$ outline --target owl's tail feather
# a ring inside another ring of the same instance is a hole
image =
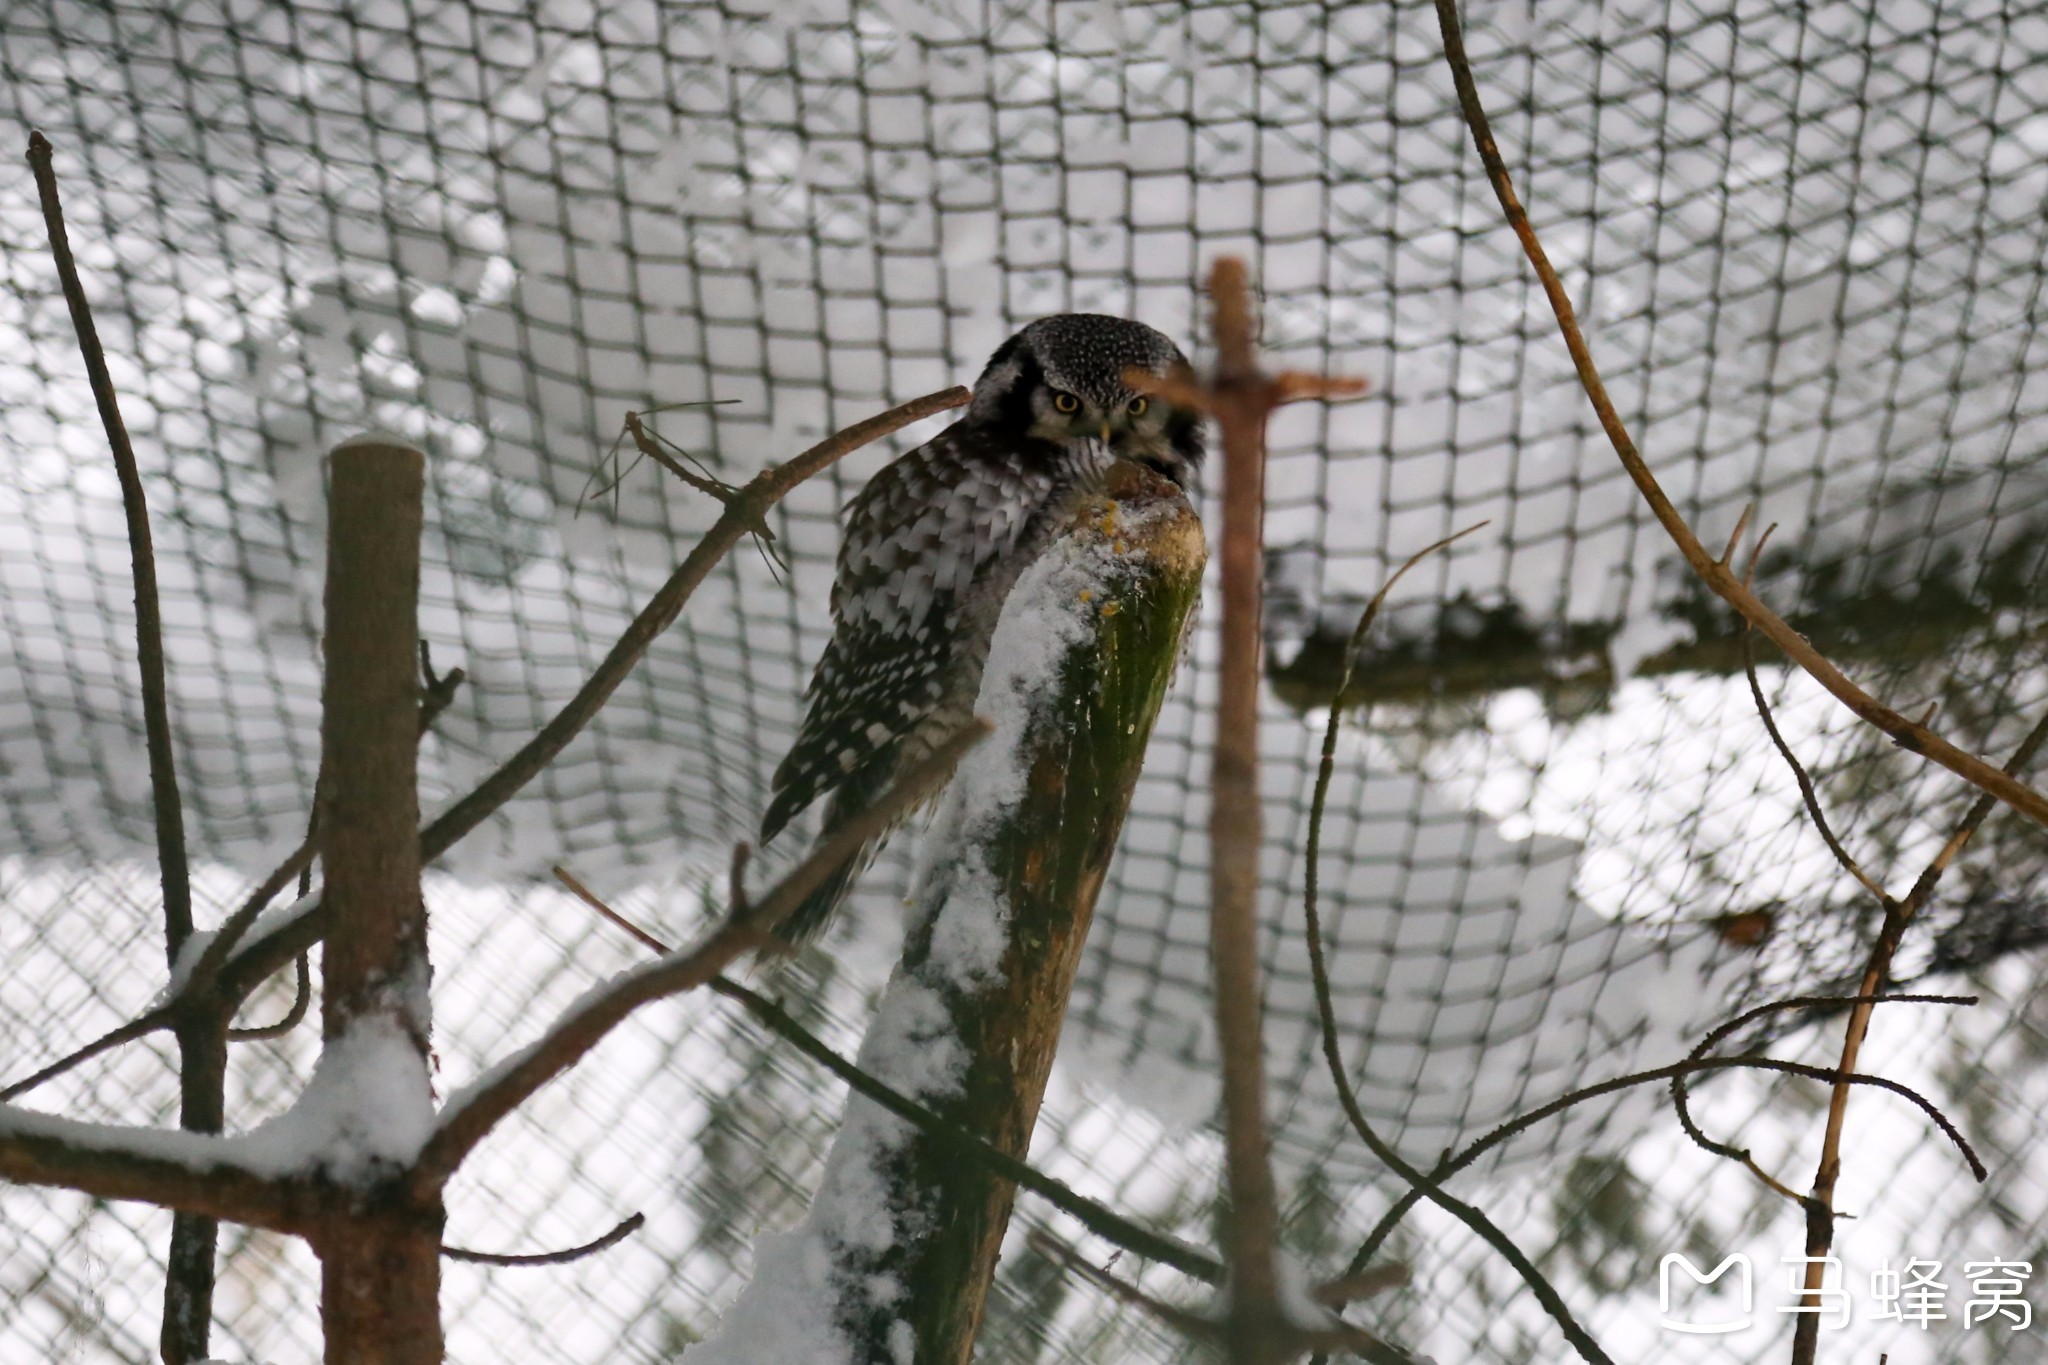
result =
[[[869,839],[806,896],[782,923],[776,933],[794,947],[799,947],[817,937],[831,921],[879,850],[882,839]],[[829,837],[829,832],[819,838]]]

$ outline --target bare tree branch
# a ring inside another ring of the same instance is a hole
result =
[[[1803,996],[1771,1001],[1752,1008],[1715,1027],[1688,1053],[1688,1061],[1703,1057],[1718,1044],[1751,1022],[1773,1013],[1806,1008],[1834,1008],[1893,1003],[1915,1003],[1966,1006],[1978,1004],[1979,997],[1972,995],[1901,994],[1878,996]],[[1710,1153],[1747,1164],[1756,1171],[1750,1152],[1714,1140],[1701,1131],[1691,1117],[1687,1079],[1691,1072],[1672,1077],[1671,1086],[1674,1108],[1682,1126],[1694,1143]],[[1768,1185],[1799,1203],[1806,1198],[1765,1176]]]
[[[763,471],[738,490],[722,515],[628,627],[584,686],[521,750],[422,831],[422,858],[430,863],[484,821],[553,760],[596,714],[726,553],[764,519],[766,511],[800,483],[859,448],[921,419],[965,404],[970,390],[957,386],[909,402],[844,429],[783,464]],[[237,1001],[325,933],[325,915],[316,913],[265,936],[225,964],[218,990]]]
[[[46,230],[98,410],[112,450],[123,499],[134,579],[142,705],[164,904],[168,962],[175,963],[193,929],[189,870],[170,730],[160,608],[151,531],[139,469],[90,308],[69,242],[53,166],[53,147],[39,130],[29,137],[28,158],[39,193]]]
[[[301,844],[259,884],[213,936],[184,982],[173,992],[172,1009],[185,1000],[198,1000],[210,994],[225,963],[259,916],[291,882],[309,869],[319,852],[318,825],[318,796],[316,791],[315,815]]]
[[[1932,760],[2038,822],[2048,825],[2048,797],[1872,698],[1755,595],[1728,566],[1713,557],[1673,505],[1637,449],[1608,394],[1580,328],[1570,298],[1541,245],[1516,192],[1482,106],[1463,43],[1455,0],[1435,0],[1445,51],[1465,120],[1502,209],[1540,280],[1590,402],[1627,473],[1694,573],[1793,661],[1860,718],[1890,736],[1898,746]],[[1816,1315],[1802,1315],[1802,1327],[1819,1322]]]
[[[527,745],[470,793],[430,823],[422,834],[423,858],[432,861],[499,808],[539,772],[579,733],[637,664],[655,638],[665,631],[709,572],[740,539],[764,525],[766,513],[794,487],[854,451],[922,418],[963,405],[972,395],[958,386],[904,404],[839,432],[782,465],[768,468],[724,499],[724,513],[626,630],[579,692]]]
[[[1884,899],[1885,917],[1868,959],[1858,996],[1867,1000],[1853,1007],[1845,1033],[1838,1071],[1846,1075],[1856,1067],[1875,1000],[1890,974],[1890,965],[1910,921],[1926,904],[1947,867],[1966,845],[1993,808],[1992,793],[1987,791],[1973,802],[1949,839],[1929,862],[1903,900]],[[1823,1136],[1822,1151],[1810,1197],[1805,1201],[1808,1212],[1805,1256],[1809,1256],[1802,1305],[1818,1309],[1824,1269],[1822,1262],[1832,1244],[1834,1190],[1839,1177],[1841,1141],[1846,1119],[1848,1084],[1838,1081],[1832,1094]],[[1812,1365],[1817,1351],[1819,1313],[1798,1314],[1792,1355],[1793,1365]],[[2007,761],[2005,773],[2019,773],[2048,741],[2048,714],[2044,714]]]
[[[1197,1341],[1227,1343],[1226,1326],[1214,1318],[1169,1304],[1102,1268],[1097,1267],[1042,1229],[1035,1229],[1026,1237],[1030,1246],[1122,1302],[1145,1310],[1167,1325]],[[1415,1358],[1384,1340],[1348,1324],[1339,1323],[1329,1328],[1296,1327],[1287,1335],[1290,1349],[1342,1350],[1359,1355],[1377,1365],[1417,1365]]]
[[[1837,862],[1848,874],[1881,902],[1889,906],[1890,897],[1883,887],[1868,875],[1847,851],[1831,828],[1810,776],[1781,733],[1762,689],[1756,668],[1752,629],[1745,627],[1741,635],[1743,664],[1754,704],[1776,750],[1792,770],[1808,814],[1820,836]]]
[[[1665,1081],[1677,1082],[1702,1072],[1735,1069],[1764,1070],[1839,1083],[1873,1086],[1904,1096],[1922,1110],[1962,1153],[1980,1183],[1988,1174],[1970,1144],[1930,1100],[1908,1087],[1888,1079],[1760,1057],[1706,1058],[1698,1053],[1745,1022],[1775,1010],[1852,1003],[1861,997],[1801,997],[1763,1005],[1717,1028],[1688,1059],[1667,1066],[1617,1077],[1572,1091],[1504,1123],[1442,1161],[1428,1173],[1431,1179],[1440,1181],[1474,1163],[1481,1155],[1538,1123],[1579,1104],[1640,1085]],[[1378,1221],[1353,1259],[1352,1269],[1362,1268],[1408,1211],[1427,1193],[1419,1186],[1403,1194]],[[1976,997],[1924,996],[1879,997],[1880,1002],[1975,1004]],[[1795,1202],[1806,1202],[1794,1193]]]
[[[1424,548],[1401,565],[1369,602],[1351,636],[1337,692],[1331,700],[1309,818],[1304,902],[1305,934],[1320,1023],[1322,1052],[1342,1107],[1352,1127],[1374,1154],[1412,1186],[1396,1207],[1403,1211],[1425,1196],[1463,1222],[1498,1251],[1517,1272],[1578,1353],[1592,1365],[1612,1365],[1610,1359],[1576,1319],[1553,1285],[1509,1237],[1479,1210],[1442,1190],[1443,1169],[1426,1175],[1405,1161],[1372,1127],[1359,1104],[1342,1055],[1323,944],[1318,904],[1321,838],[1340,727],[1353,664],[1388,592],[1411,567],[1487,523],[1482,523]],[[1375,1231],[1346,1273],[1362,1274],[1386,1233]],[[1391,1212],[1382,1224],[1391,1231]]]
[[[843,1057],[771,1000],[721,974],[708,982],[710,990],[740,1004],[769,1029],[825,1068],[855,1091],[937,1138],[955,1145],[961,1153],[986,1165],[991,1171],[1042,1197],[1106,1241],[1139,1255],[1162,1262],[1206,1283],[1220,1284],[1225,1276],[1221,1263],[1180,1241],[1139,1226],[1107,1207],[990,1144],[987,1140],[943,1118]],[[674,950],[613,909],[564,868],[556,867],[553,874],[586,905],[653,951],[665,956]]]
[[[603,1251],[623,1240],[645,1224],[645,1215],[637,1211],[597,1239],[575,1247],[547,1253],[511,1254],[481,1252],[443,1244],[439,1251],[443,1257],[454,1260],[501,1267],[548,1266],[567,1264]]]
[[[146,1036],[170,1025],[171,1011],[164,1009],[153,1009],[117,1027],[16,1083],[0,1091],[0,1103],[5,1103],[73,1069],[84,1062],[126,1043]]]
[[[111,446],[121,490],[133,571],[141,697],[163,899],[167,961],[174,968],[194,930],[190,878],[168,711],[166,668],[152,535],[139,468],[68,239],[53,164],[53,148],[40,132],[31,133],[28,154],[53,255],[99,413]],[[161,1347],[168,1365],[181,1365],[208,1355],[217,1225],[208,1219],[183,1212],[173,1219]],[[224,1123],[225,1043],[223,1028],[182,1020],[175,1030],[180,1054],[180,1122],[188,1131],[219,1132]]]
[[[303,1021],[309,1009],[311,997],[311,986],[309,954],[303,953],[296,959],[295,988],[294,998],[285,1015],[273,1024],[230,1029],[228,1035],[230,1041],[255,1041],[273,1039],[287,1035]]]
[[[206,1134],[80,1122],[0,1105],[0,1179],[16,1184],[68,1188],[100,1199],[140,1201],[201,1216],[288,1232],[304,1232],[324,1206],[321,1194],[308,1183],[279,1178],[248,1168],[236,1159],[235,1139]]]
[[[732,919],[693,949],[624,973],[571,1007],[535,1042],[504,1060],[448,1102],[414,1166],[410,1182],[416,1191],[439,1190],[463,1158],[492,1128],[535,1091],[573,1065],[642,1004],[703,986],[742,953],[781,945],[774,931],[802,900],[869,837],[887,827],[944,781],[962,754],[989,732],[987,722],[977,721],[960,730],[874,804],[823,842],[742,918]]]

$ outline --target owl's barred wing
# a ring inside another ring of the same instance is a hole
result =
[[[960,423],[897,460],[873,479],[852,504],[831,602],[836,629],[807,690],[810,704],[792,749],[772,779],[773,797],[763,820],[762,842],[772,839],[795,815],[857,774],[885,781],[906,738],[948,704],[971,704],[1000,599],[1015,571],[1007,566],[1058,478],[1045,462],[1018,459],[1014,446],[980,423]]]
[[[763,819],[762,842],[770,840],[796,815],[818,798],[874,765],[890,763],[902,739],[942,701],[945,675],[953,644],[952,631],[936,630],[909,642],[871,627],[837,634],[822,657],[811,687],[812,702],[793,746],[773,777],[774,796]]]

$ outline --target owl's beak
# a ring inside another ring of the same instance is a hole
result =
[[[1102,424],[1100,430],[1100,437],[1107,444],[1111,437],[1111,425],[1106,419]]]

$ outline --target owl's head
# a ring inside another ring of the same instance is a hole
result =
[[[1200,416],[1130,390],[1121,377],[1126,369],[1138,368],[1163,377],[1187,364],[1179,348],[1163,334],[1142,324],[1104,314],[1058,314],[1031,323],[997,349],[975,386],[968,416],[1017,434],[1059,443],[1095,438],[1105,440],[1114,454],[1151,467],[1185,487],[1197,469],[1205,452]]]

